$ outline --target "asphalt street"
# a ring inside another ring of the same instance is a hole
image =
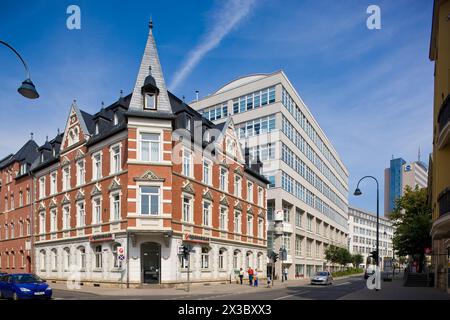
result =
[[[340,280],[336,280],[331,286],[310,285],[290,286],[283,288],[265,288],[265,290],[258,290],[253,293],[248,291],[244,293],[234,292],[230,292],[218,294],[190,294],[181,289],[179,295],[148,295],[132,296],[128,295],[120,296],[111,296],[75,291],[54,289],[53,299],[58,300],[303,300],[307,299],[318,300],[335,300],[351,293],[365,288],[365,281],[360,277],[353,277]]]

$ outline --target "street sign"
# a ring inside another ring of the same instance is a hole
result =
[[[124,247],[120,247],[122,246],[118,247],[117,248],[117,254],[120,255],[124,255],[125,251]]]
[[[123,255],[119,255],[118,258],[118,260],[123,261],[125,260],[125,256]]]

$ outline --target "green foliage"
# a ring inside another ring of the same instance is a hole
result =
[[[415,255],[419,255],[421,262],[424,258],[425,248],[431,247],[431,238],[430,233],[432,224],[431,209],[428,205],[427,200],[427,189],[416,186],[415,190],[408,187],[406,187],[404,195],[396,201],[396,206],[394,211],[391,215],[391,219],[394,221],[394,225],[396,229],[393,238],[393,242],[395,250],[399,256]]]
[[[339,277],[351,275],[356,274],[360,274],[364,273],[364,270],[359,268],[351,268],[344,270],[340,271],[332,272],[332,276],[335,277]]]
[[[345,248],[339,247],[332,245],[330,245],[325,251],[325,256],[326,260],[332,263],[343,265],[345,265],[352,262],[352,256],[349,251]]]
[[[353,254],[351,258],[351,261],[354,267],[357,268],[362,262],[363,264],[363,256],[361,254],[357,253],[358,254]]]

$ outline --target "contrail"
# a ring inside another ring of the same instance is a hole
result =
[[[214,10],[214,23],[206,34],[203,41],[190,52],[182,68],[177,71],[169,88],[174,92],[178,86],[188,75],[193,69],[207,53],[218,45],[221,41],[243,18],[249,14],[251,8],[257,2],[254,0],[231,0],[229,1],[221,1],[221,5]]]

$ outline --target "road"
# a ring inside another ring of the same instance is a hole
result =
[[[304,285],[290,286],[283,288],[267,288],[258,291],[241,293],[237,292],[229,292],[217,294],[188,294],[180,289],[180,295],[161,295],[133,296],[128,295],[120,296],[109,296],[83,292],[54,289],[53,298],[56,300],[306,300],[335,300],[351,293],[365,288],[365,281],[360,277],[353,277],[335,281],[331,286]]]

